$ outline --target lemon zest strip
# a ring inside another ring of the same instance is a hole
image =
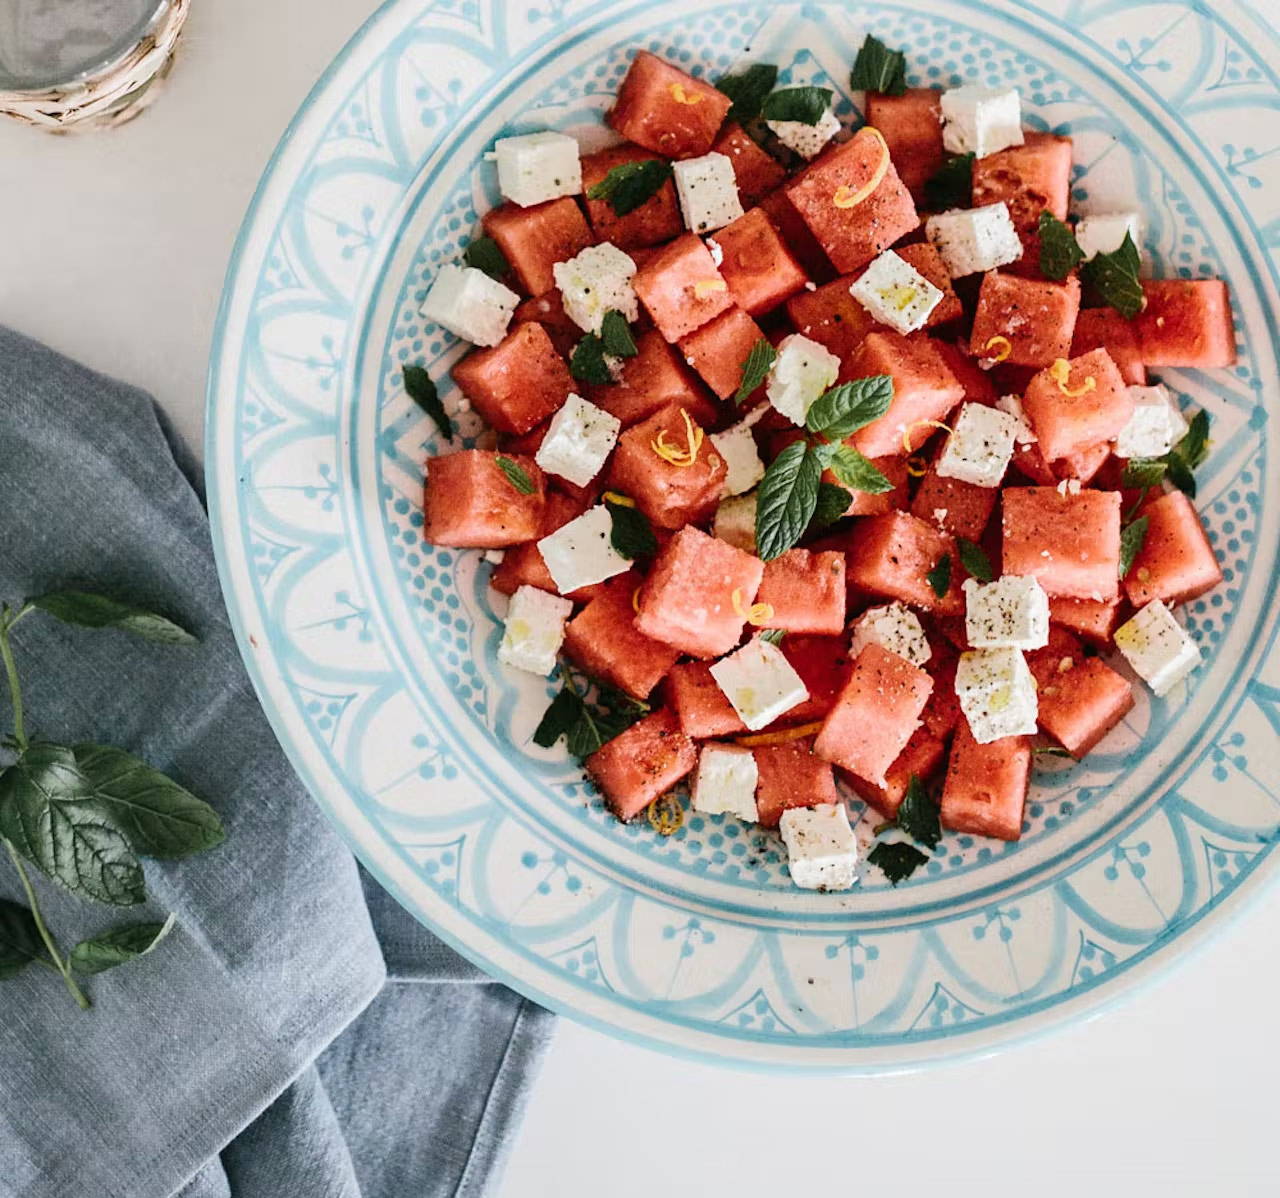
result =
[[[818,733],[824,724],[821,720],[811,723],[799,725],[792,728],[778,731],[741,736],[734,739],[735,744],[746,747],[775,745],[805,738]]]
[[[677,103],[691,106],[702,102],[704,98],[700,93],[686,91],[682,82],[676,81],[669,85],[668,91]]]
[[[907,472],[910,477],[917,478],[924,477],[927,473],[927,464],[925,460],[921,455],[913,454],[907,459]]]
[[[639,614],[639,596],[641,588],[638,586],[633,589],[631,597],[631,604],[636,614]]]
[[[734,612],[750,624],[759,626],[772,619],[775,613],[773,606],[766,603],[760,603],[747,607],[744,603],[741,590],[736,588],[732,593],[731,600]]]
[[[606,490],[602,495],[602,501],[619,506],[633,508],[636,506],[635,501],[629,497],[616,491]]]
[[[668,463],[679,468],[688,468],[695,464],[704,440],[704,431],[695,425],[686,410],[680,409],[685,425],[686,447],[682,448],[668,442],[666,430],[661,430],[658,435],[650,444],[654,453]]]
[[[684,824],[684,808],[674,794],[666,794],[654,800],[649,806],[647,814],[648,821],[653,829],[660,835],[666,837],[672,835]]]
[[[703,279],[695,282],[693,288],[695,298],[703,299],[712,294],[722,292],[727,289],[727,283],[722,279]]]
[[[838,187],[832,196],[832,205],[839,209],[849,209],[855,207],[871,195],[880,185],[886,175],[891,161],[888,148],[883,136],[877,128],[868,125],[864,127],[864,131],[870,134],[878,141],[881,151],[881,158],[868,183],[856,191],[845,185]]]
[[[1084,380],[1078,387],[1072,388],[1068,386],[1070,375],[1070,364],[1066,359],[1058,358],[1048,369],[1048,374],[1056,383],[1061,393],[1068,397],[1078,397],[1093,391],[1097,385],[1096,378],[1091,375],[1086,376]]]
[[[903,427],[902,441],[905,453],[912,454],[915,448],[911,442],[911,434],[914,429],[924,426],[936,428],[951,434],[953,430],[947,424],[934,420],[919,420]]]
[[[995,335],[988,339],[984,346],[984,350],[991,350],[994,346],[997,352],[989,357],[993,363],[1000,363],[1008,359],[1012,351],[1012,345],[1008,338],[1001,335]]]

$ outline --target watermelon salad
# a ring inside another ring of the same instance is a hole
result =
[[[498,658],[505,668],[559,679],[533,740],[548,748],[563,738],[619,820],[647,816],[661,834],[680,825],[685,785],[693,810],[779,830],[795,885],[847,890],[865,859],[896,884],[927,860],[945,830],[1016,841],[1037,753],[1085,758],[1134,706],[1136,685],[1165,697],[1201,662],[1176,610],[1222,580],[1195,506],[1195,470],[1208,452],[1208,414],[1187,411],[1147,368],[1225,368],[1236,360],[1229,294],[1222,280],[1149,279],[1141,253],[1141,212],[1071,213],[1072,139],[1024,127],[1017,90],[907,88],[902,54],[869,37],[851,67],[867,123],[847,129],[823,87],[778,87],[778,68],[761,62],[710,84],[647,52],[635,53],[607,120],[621,141],[591,154],[553,130],[499,139],[491,155],[502,197],[459,262],[441,266],[422,304],[423,317],[475,346],[454,364],[451,411],[423,366],[405,367],[405,385],[452,446],[426,463],[424,535],[430,544],[486,551],[492,589],[508,599]],[[458,449],[452,416],[473,410],[488,427]],[[845,805],[850,791],[880,814],[854,834]]]

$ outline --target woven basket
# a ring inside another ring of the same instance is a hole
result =
[[[155,25],[132,50],[97,72],[63,86],[35,91],[0,91],[0,115],[54,133],[88,131],[118,127],[137,116],[153,102],[174,61],[175,50],[189,11],[190,0],[174,0]]]

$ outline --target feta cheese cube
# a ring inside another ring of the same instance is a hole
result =
[[[922,626],[916,614],[899,601],[887,605],[869,608],[853,623],[850,652],[855,659],[866,645],[873,643],[904,658],[917,667],[923,667],[930,659],[931,649]]]
[[[1189,426],[1173,398],[1164,386],[1158,384],[1153,386],[1130,385],[1127,389],[1135,404],[1133,414],[1117,436],[1114,447],[1117,456],[1128,459],[1162,456],[1170,451],[1188,432]]]
[[[490,347],[499,343],[506,334],[511,317],[520,300],[517,294],[479,269],[450,263],[440,267],[419,312],[427,321],[439,325],[460,338],[479,346]]]
[[[710,671],[716,682],[748,729],[757,731],[808,698],[808,692],[802,680],[778,647],[757,636],[740,648],[711,666]]]
[[[723,495],[728,496],[740,495],[752,489],[763,476],[765,472],[752,431],[753,420],[738,423],[721,432],[711,434],[710,439],[715,448],[726,464],[727,471]]]
[[[1016,261],[1022,254],[1023,248],[1006,204],[1002,201],[973,209],[956,209],[929,217],[925,227],[926,236],[938,250],[952,278],[989,271]]]
[[[1120,248],[1127,232],[1141,253],[1141,230],[1139,214],[1135,212],[1083,216],[1076,225],[1075,238],[1086,260],[1091,259],[1100,253],[1110,253]]]
[[[766,395],[771,405],[795,425],[803,426],[809,408],[815,400],[834,384],[840,370],[840,360],[820,344],[796,332],[784,338],[779,345],[776,359],[766,379]]]
[[[495,158],[497,166],[499,190],[505,198],[524,208],[582,191],[582,177],[578,143],[573,138],[556,132],[546,131],[501,139],[495,141]]]
[[[691,790],[693,810],[709,814],[727,813],[747,822],[756,822],[758,818],[756,799],[758,771],[751,749],[707,743],[701,750]]]
[[[753,493],[723,499],[718,506],[713,523],[713,536],[745,552],[755,555],[757,546],[755,536],[757,496]]]
[[[1020,98],[1017,89],[993,89],[975,85],[967,85],[944,91],[940,99],[944,148],[953,154],[972,152],[979,158],[1009,147],[1025,144],[1021,123]]]
[[[1006,575],[987,584],[970,578],[962,584],[966,602],[966,637],[971,646],[978,649],[1009,648],[1026,651],[1045,647],[1049,637],[1049,604],[1047,595],[1035,577]]]
[[[565,624],[572,612],[573,602],[532,586],[521,585],[511,597],[506,618],[504,634],[498,649],[498,658],[504,664],[545,677],[555,669],[557,654],[563,642]]]
[[[849,288],[850,294],[878,321],[905,335],[923,327],[929,316],[943,297],[943,292],[892,250],[883,253],[873,260],[863,273]]]
[[[637,268],[635,262],[625,252],[608,241],[585,248],[570,260],[553,265],[553,277],[560,292],[565,313],[585,332],[599,334],[603,320],[608,311],[617,310],[630,323],[639,317],[639,303],[632,282]]]
[[[612,545],[612,518],[607,508],[601,503],[537,542],[538,548],[558,591],[563,595],[623,573],[631,566],[631,561],[619,553]]]
[[[731,159],[720,153],[713,152],[702,156],[674,162],[672,166],[677,194],[687,228],[696,233],[702,233],[721,228],[744,214]]]
[[[965,403],[961,409],[936,465],[938,476],[958,479],[980,487],[994,488],[999,486],[1011,460],[1019,428],[1017,420],[1007,412],[976,403]]]
[[[955,684],[956,694],[975,740],[984,744],[1008,736],[1034,734],[1037,728],[1038,700],[1034,679],[1021,652],[1014,648],[973,650],[962,654],[957,665]]]
[[[1155,600],[1145,606],[1116,630],[1114,637],[1115,644],[1133,669],[1150,687],[1157,696],[1163,697],[1202,662],[1199,648],[1182,626],[1178,623],[1163,601]]]
[[[775,120],[765,121],[768,127],[786,147],[806,159],[813,159],[841,129],[841,125],[831,108],[827,108],[816,123],[812,125],[797,121]]]
[[[1031,427],[1020,397],[1016,395],[1010,394],[997,399],[996,406],[999,410],[1007,413],[1017,421],[1018,428],[1015,434],[1015,440],[1018,445],[1027,445],[1035,443],[1038,439]]]
[[[546,434],[535,456],[536,463],[543,470],[566,479],[578,487],[585,487],[599,473],[615,444],[622,424],[619,419],[572,392],[552,419]]]
[[[822,804],[816,806],[790,808],[781,813],[780,832],[788,853],[788,868],[795,886],[805,889],[849,890],[857,880],[857,842],[844,805]]]

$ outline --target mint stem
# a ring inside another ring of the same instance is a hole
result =
[[[45,924],[34,890],[21,858],[8,838],[3,840],[4,845],[18,874],[32,914],[34,922],[54,966],[62,976],[69,992],[82,1011],[90,1009],[91,1003],[72,975],[69,966],[62,956],[55,940]]]
[[[14,723],[14,740],[22,752],[29,746],[25,732],[24,711],[20,683],[10,641],[10,631],[31,609],[28,605],[10,617],[10,609],[5,605],[0,611],[0,658],[3,662],[7,676]]]

